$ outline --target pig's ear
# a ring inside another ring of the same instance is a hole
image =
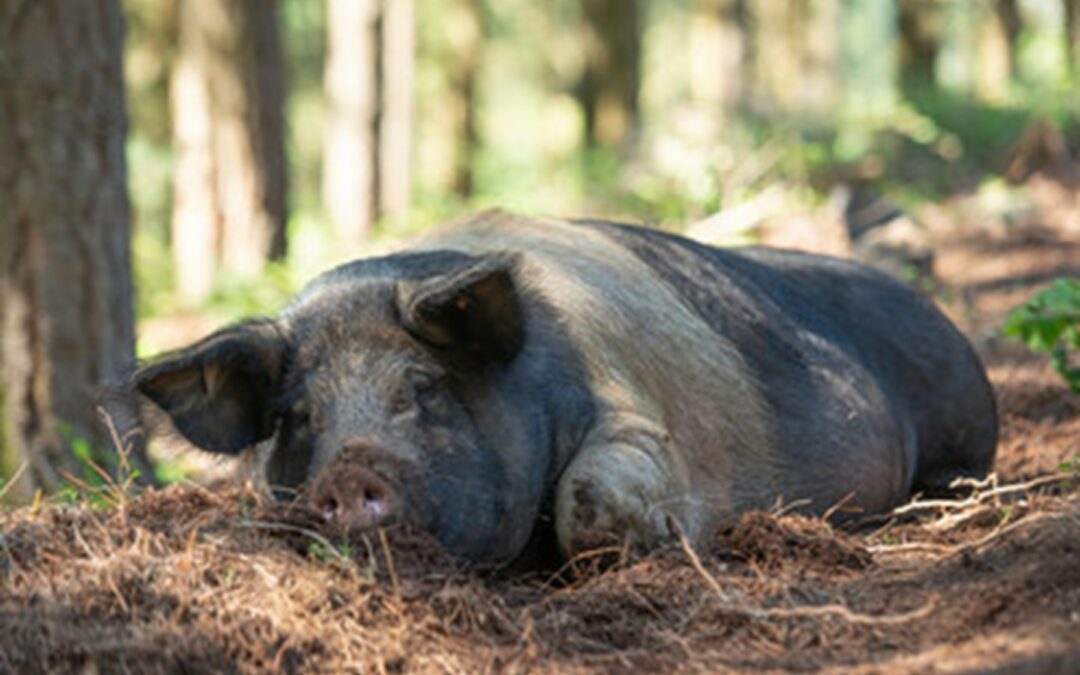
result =
[[[216,453],[235,454],[272,435],[275,423],[270,403],[279,386],[286,344],[272,323],[265,322],[245,324],[224,329],[179,352],[138,370],[134,377],[135,388],[169,415],[178,432],[197,447]]]
[[[418,281],[402,282],[398,288],[398,305],[405,328],[417,338],[436,347],[455,350],[470,357],[486,361],[507,362],[515,356],[524,342],[524,317],[512,274],[516,261],[512,256],[492,255],[475,259],[450,273]]]

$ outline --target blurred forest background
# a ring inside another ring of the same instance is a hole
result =
[[[1035,172],[1072,171],[1080,135],[1080,0],[130,0],[89,3],[0,1],[0,261],[4,275],[2,472],[22,472],[16,494],[59,485],[67,475],[87,475],[78,458],[116,464],[97,449],[111,444],[93,414],[95,391],[117,379],[132,363],[242,315],[273,312],[318,271],[454,217],[492,206],[542,215],[620,219],[681,231],[718,244],[763,240],[849,254],[851,234],[877,220],[966,193],[989,207],[1008,210],[1025,199],[1024,182]],[[136,439],[130,462],[142,462]]]

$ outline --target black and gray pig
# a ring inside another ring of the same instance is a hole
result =
[[[983,370],[968,343],[931,303],[882,274],[843,260],[764,248],[719,250],[662,232],[603,222],[567,222],[491,212],[449,226],[400,253],[346,264],[319,277],[278,316],[234,325],[137,371],[134,383],[191,443],[213,453],[235,454],[260,446],[266,483],[283,494],[303,490],[310,504],[349,529],[364,529],[403,519],[429,530],[452,552],[470,560],[499,564],[519,557],[536,529],[552,529],[562,553],[571,554],[617,538],[648,549],[682,531],[693,543],[749,509],[768,508],[780,499],[819,514],[842,502],[845,511],[886,511],[917,491],[940,489],[959,476],[982,476],[992,464],[996,441],[995,401]]]

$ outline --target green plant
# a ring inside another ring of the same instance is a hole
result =
[[[1046,289],[1036,294],[1007,317],[1003,329],[1005,335],[1022,341],[1035,351],[1050,354],[1052,366],[1064,379],[1073,392],[1080,395],[1080,366],[1073,365],[1071,357],[1080,347],[1080,280],[1061,278],[1056,280]]]

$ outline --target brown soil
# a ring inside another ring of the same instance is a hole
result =
[[[750,513],[732,530],[717,533],[707,551],[676,547],[637,560],[610,554],[575,560],[564,569],[522,578],[461,569],[423,535],[401,529],[346,541],[319,527],[306,513],[267,503],[246,489],[171,488],[134,497],[113,489],[99,496],[117,507],[42,505],[0,515],[0,672],[541,672],[824,671],[852,673],[999,672],[1080,673],[1080,494],[1076,474],[1058,468],[1080,454],[1080,405],[1042,359],[995,337],[992,330],[1008,310],[1056,274],[1080,272],[1080,245],[1066,228],[1029,223],[1014,227],[968,226],[961,217],[935,231],[941,299],[982,351],[999,398],[1002,434],[996,478],[949,502],[918,502],[860,530],[837,531],[821,521],[793,515]]]

